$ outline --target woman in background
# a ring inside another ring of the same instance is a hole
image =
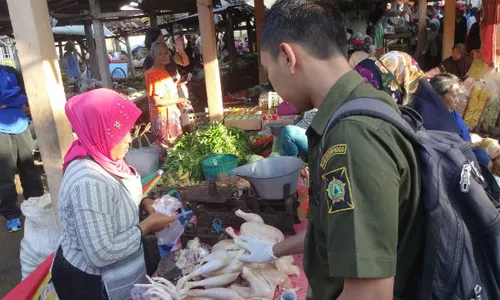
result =
[[[184,49],[184,45],[182,37],[175,37],[174,47],[176,52],[173,56],[173,59],[167,67],[169,72],[173,75],[177,75],[173,73],[178,71],[176,65],[185,66],[189,66],[189,58],[186,53]],[[165,42],[165,39],[160,28],[151,28],[146,32],[145,43],[145,47],[150,50],[153,43],[158,42]],[[143,63],[143,69],[145,72],[151,68],[154,64],[153,57],[149,54],[145,59]]]
[[[458,77],[462,81],[466,79],[467,75],[472,63],[473,57],[468,54],[465,44],[458,44],[453,47],[452,55],[443,61],[439,68],[442,73],[450,73]]]
[[[460,81],[458,77],[449,73],[444,73],[436,76],[430,80],[430,85],[434,88],[453,117],[460,131],[460,134],[464,141],[468,142],[470,144],[472,141],[469,131],[463,119],[455,109],[456,109],[461,91],[460,86]],[[488,166],[490,161],[487,151],[480,148],[472,148],[473,151],[479,163]]]
[[[157,143],[163,155],[164,150],[172,145],[175,140],[182,134],[181,117],[181,110],[190,105],[188,100],[178,98],[177,87],[172,77],[166,69],[171,60],[171,54],[168,48],[164,42],[154,42],[151,48],[151,56],[153,59],[153,65],[145,74],[145,79],[148,95],[150,115],[153,133],[157,139]]]
[[[306,135],[306,131],[311,123],[318,109],[312,109],[312,110],[305,112],[301,119],[293,125],[289,125],[284,127],[281,133],[283,152],[284,156],[292,156],[296,157],[302,154],[307,153],[308,149],[308,140]]]
[[[416,61],[409,54],[398,51],[390,51],[377,60],[370,58],[363,61],[354,68],[364,78],[366,82],[372,84],[375,88],[386,92],[393,97],[394,101],[400,105],[409,105],[414,109],[422,116],[424,128],[431,130],[438,130],[459,133],[457,125],[438,95],[429,83]]]
[[[165,42],[165,39],[160,28],[151,28],[146,31],[145,40],[144,45],[145,43],[145,48],[149,51],[151,51],[151,47],[153,43],[158,42]],[[151,55],[147,55],[143,63],[143,68],[144,72],[145,72],[150,69],[153,65],[153,59]]]

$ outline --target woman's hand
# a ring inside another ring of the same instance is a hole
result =
[[[149,234],[158,232],[164,229],[177,219],[177,213],[172,216],[168,216],[162,213],[154,212],[143,221],[139,224],[139,228],[141,229],[143,236],[149,235]]]
[[[154,199],[147,197],[141,201],[141,205],[148,214],[149,215],[154,213],[155,211],[153,207],[153,205],[155,201]]]
[[[175,39],[174,46],[177,51],[179,51],[184,50],[184,42],[182,36],[176,36]]]

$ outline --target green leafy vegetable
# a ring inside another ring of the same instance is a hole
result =
[[[233,154],[238,156],[240,165],[246,163],[247,156],[252,153],[250,146],[248,133],[236,127],[227,127],[220,123],[208,123],[200,126],[195,132],[183,135],[168,152],[163,167],[165,171],[163,178],[167,185],[191,185],[200,183],[204,179],[201,164],[201,160],[207,156],[214,154]]]

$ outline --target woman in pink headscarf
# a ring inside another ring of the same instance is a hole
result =
[[[176,219],[151,211],[150,216],[140,223],[138,206],[142,200],[142,189],[139,175],[123,160],[131,142],[130,130],[141,113],[133,103],[114,91],[106,89],[98,89],[70,98],[66,105],[66,114],[78,138],[73,143],[65,156],[63,168],[64,172],[59,195],[59,214],[62,231],[61,242],[55,257],[52,272],[53,282],[59,299],[129,299],[133,284],[144,281],[146,271],[142,237],[161,230]]]

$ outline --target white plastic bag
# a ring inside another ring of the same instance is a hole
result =
[[[160,167],[160,163],[159,150],[156,145],[150,143],[149,139],[145,136],[144,136],[148,142],[148,146],[143,147],[141,140],[141,137],[138,137],[139,148],[130,150],[125,157],[126,162],[133,167],[134,167],[141,177],[145,177],[157,171]]]
[[[55,251],[60,237],[60,233],[56,218],[56,215],[52,207],[50,194],[46,194],[40,197],[33,197],[26,200],[21,204],[21,210],[25,217],[24,232],[24,237],[21,242],[20,259],[23,279],[36,269],[48,256]]]
[[[160,252],[160,256],[163,257],[170,252],[175,245],[176,242],[180,237],[184,231],[184,227],[181,223],[179,219],[177,219],[169,225],[170,226],[155,234],[159,242],[157,242]],[[155,200],[153,207],[155,211],[166,215],[171,216],[179,209],[182,208],[182,203],[176,198],[168,195],[164,195],[163,197]]]
[[[169,195],[164,195],[162,198],[156,199],[153,205],[154,211],[170,216],[174,215],[175,212],[182,207],[182,203],[176,198]],[[158,245],[163,245],[173,243],[182,235],[184,228],[178,219],[167,228],[155,234],[157,235],[158,241]]]

